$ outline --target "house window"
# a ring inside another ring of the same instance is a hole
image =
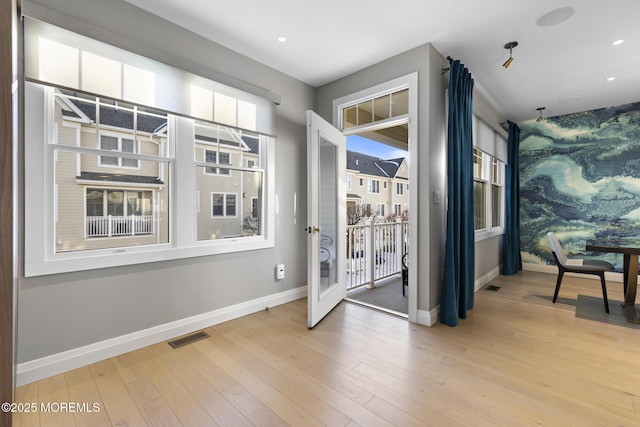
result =
[[[363,187],[363,178],[361,178],[360,177],[359,182],[360,187]]]
[[[351,190],[352,175],[348,174],[347,173],[346,180],[346,188],[347,190]]]
[[[379,205],[378,203],[378,212],[377,212],[380,217],[384,217],[385,215],[385,205],[384,203],[380,203]]]
[[[401,204],[395,204],[394,207],[394,215],[397,216],[401,216],[402,214],[402,208]]]
[[[248,159],[247,162],[247,168],[248,168],[252,169],[258,167],[256,166],[256,162],[257,161]]]
[[[100,135],[100,150],[116,151],[124,153],[128,153],[137,154],[139,150],[138,145],[133,139],[106,135]],[[111,166],[133,168],[138,168],[138,160],[134,159],[112,156],[101,155],[99,157],[101,166]]]
[[[155,233],[152,206],[152,191],[115,190],[88,188],[86,194],[85,237],[90,238],[100,237],[133,236]]]
[[[383,183],[383,188],[386,189],[387,187],[387,183],[385,180]]]
[[[399,195],[403,195],[404,184],[402,183],[396,183],[396,194]]]
[[[211,193],[212,217],[235,217],[237,210],[237,194],[227,193]]]
[[[256,220],[259,216],[259,199],[255,197],[254,196],[251,200],[251,217]]]
[[[367,192],[370,193],[379,193],[380,191],[380,184],[379,180],[369,179],[367,181]]]
[[[474,147],[473,158],[474,183],[473,187],[474,195],[474,222],[476,231],[490,231],[500,229],[503,227],[504,171],[505,166],[503,162]]]
[[[205,150],[205,162],[210,163],[231,165],[231,154],[224,152],[218,152],[211,150]],[[209,167],[205,169],[205,173],[212,175],[223,175],[228,176],[231,174],[230,169],[224,168],[219,168]]]

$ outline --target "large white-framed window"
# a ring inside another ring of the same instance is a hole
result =
[[[397,183],[396,184],[396,195],[403,195],[404,193],[404,184],[400,182],[399,182]]]
[[[24,144],[25,277],[273,247],[275,223],[274,185],[275,97],[264,89],[265,96],[259,96],[112,46],[35,19],[24,17],[24,123]],[[235,217],[231,217],[233,196],[224,197],[224,218],[211,219],[211,200],[199,200],[214,193],[235,193]],[[215,174],[200,173],[199,169],[215,168]],[[215,159],[206,156],[203,149],[215,152]],[[217,133],[202,131],[202,123]],[[201,229],[208,234],[203,239],[199,234]],[[209,220],[199,221],[203,213]],[[223,228],[215,229],[217,220]]]
[[[504,233],[504,203],[505,191],[504,184],[506,152],[506,140],[501,134],[482,119],[474,114],[473,119],[473,136],[474,140],[473,159],[474,185],[474,208],[475,240],[481,240],[493,237]]]
[[[476,233],[476,237],[489,233],[501,233],[504,228],[503,220],[504,216],[504,176],[505,164],[498,159],[474,147],[473,152],[473,163],[474,181],[473,185],[474,199],[474,224]]]
[[[378,216],[383,217],[385,216],[385,204],[383,203],[379,203],[378,205],[377,212]]]

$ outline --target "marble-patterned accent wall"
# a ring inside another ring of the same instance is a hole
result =
[[[640,102],[557,117],[546,118],[539,123],[532,121],[521,123],[520,162],[521,245],[523,262],[539,264],[554,264],[545,233],[552,231],[556,233],[568,256],[588,258],[592,256],[607,260],[615,265],[617,271],[622,271],[622,256],[614,254],[594,254],[585,252],[585,240],[596,237],[640,236]]]

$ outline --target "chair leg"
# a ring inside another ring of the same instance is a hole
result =
[[[606,313],[609,313],[609,308],[605,281],[604,272],[603,272],[598,276],[600,276],[602,288],[603,297],[605,306]]]
[[[557,299],[561,283],[563,278],[564,272],[563,270],[559,269],[556,286],[552,302],[555,303]]]

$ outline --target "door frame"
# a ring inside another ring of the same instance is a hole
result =
[[[14,189],[15,156],[14,145],[16,131],[14,111],[17,94],[17,8],[15,0],[0,0],[0,50],[2,57],[0,64],[0,226],[0,388],[0,402],[13,402],[14,380],[15,286],[16,279],[14,219],[16,207]],[[12,426],[12,412],[0,411],[0,425]]]
[[[411,188],[409,195],[410,216],[409,225],[409,244],[412,252],[411,259],[418,260],[418,196],[419,190],[418,169],[418,72],[414,72],[333,100],[332,113],[332,125],[344,133],[350,133],[342,129],[342,117],[341,112],[342,108],[350,104],[374,98],[381,94],[403,89],[409,89],[408,107],[408,136],[409,142],[408,147],[410,155],[409,168],[409,181]],[[408,281],[408,321],[418,324],[418,294],[417,267],[415,263],[410,263]],[[372,130],[379,126],[378,122],[369,126],[358,126],[358,131]],[[429,307],[429,289],[424,289],[424,298]],[[424,276],[429,277],[429,266],[422,266]],[[394,120],[390,120],[386,125],[392,125]]]

